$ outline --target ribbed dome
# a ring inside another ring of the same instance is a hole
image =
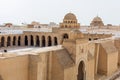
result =
[[[101,18],[97,16],[97,17],[94,18],[93,21],[102,21],[102,19]]]
[[[64,20],[77,20],[75,15],[73,13],[69,13],[65,15]]]

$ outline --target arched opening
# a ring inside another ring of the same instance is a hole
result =
[[[46,43],[45,40],[45,36],[42,36],[42,47],[45,47]]]
[[[68,34],[64,34],[63,37],[63,39],[68,39],[69,38]]]
[[[16,37],[14,35],[13,40],[13,46],[17,45],[16,44]]]
[[[81,61],[79,65],[78,70],[77,80],[85,80],[85,65],[83,61]]]
[[[26,35],[24,39],[25,43],[25,47],[26,46],[28,45],[28,37]]]
[[[90,41],[93,39],[89,38],[89,42]]]
[[[57,37],[54,37],[54,45],[58,45]]]
[[[32,46],[34,46],[34,42],[32,34],[30,37],[31,45]]]
[[[1,47],[4,47],[5,42],[4,44],[5,41],[5,38],[3,36],[1,39]]]
[[[39,36],[36,36],[36,45],[37,47],[41,45],[40,44]]]
[[[51,36],[48,36],[48,46],[52,46],[52,43]]]
[[[11,44],[11,39],[9,35],[7,38],[7,46],[11,46],[11,45],[10,42]]]
[[[67,25],[65,25],[65,28],[67,28]]]
[[[22,45],[21,44],[21,37],[19,35],[18,40],[18,46]]]

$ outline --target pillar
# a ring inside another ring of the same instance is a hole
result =
[[[31,40],[29,35],[27,36],[28,38],[28,46],[30,46]]]
[[[33,39],[34,45],[35,47],[36,45],[36,39],[35,38]]]
[[[48,47],[48,40],[46,36],[45,39],[45,47]]]
[[[40,47],[42,47],[42,38],[40,36]]]

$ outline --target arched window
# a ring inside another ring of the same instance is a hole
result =
[[[13,46],[17,45],[16,44],[16,37],[14,35],[13,40]]]
[[[6,46],[4,45],[5,43],[5,38],[3,37],[1,37],[1,47],[2,47]]]
[[[28,37],[26,36],[25,35],[24,40],[25,46],[28,46]]]
[[[34,46],[34,42],[32,34],[30,37],[31,45],[32,46]]]
[[[57,37],[54,37],[54,45],[58,45]]]
[[[36,46],[40,46],[40,43],[39,36],[36,36]]]
[[[11,44],[11,39],[9,35],[7,38],[7,46],[11,46],[11,45],[10,42]]]
[[[45,47],[46,45],[46,43],[45,36],[42,36],[42,47]]]
[[[52,46],[52,43],[51,36],[48,36],[48,46]]]
[[[89,42],[90,41],[93,39],[89,38]]]
[[[70,21],[67,22],[70,23]]]
[[[67,25],[65,25],[65,28],[67,28]]]
[[[63,39],[68,39],[69,37],[67,33],[63,35]]]
[[[18,40],[18,46],[21,46],[21,37],[19,35]]]

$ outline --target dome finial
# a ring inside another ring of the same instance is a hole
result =
[[[97,16],[98,18],[99,16],[99,11],[98,9]]]
[[[99,14],[97,12],[97,17],[99,17]]]

